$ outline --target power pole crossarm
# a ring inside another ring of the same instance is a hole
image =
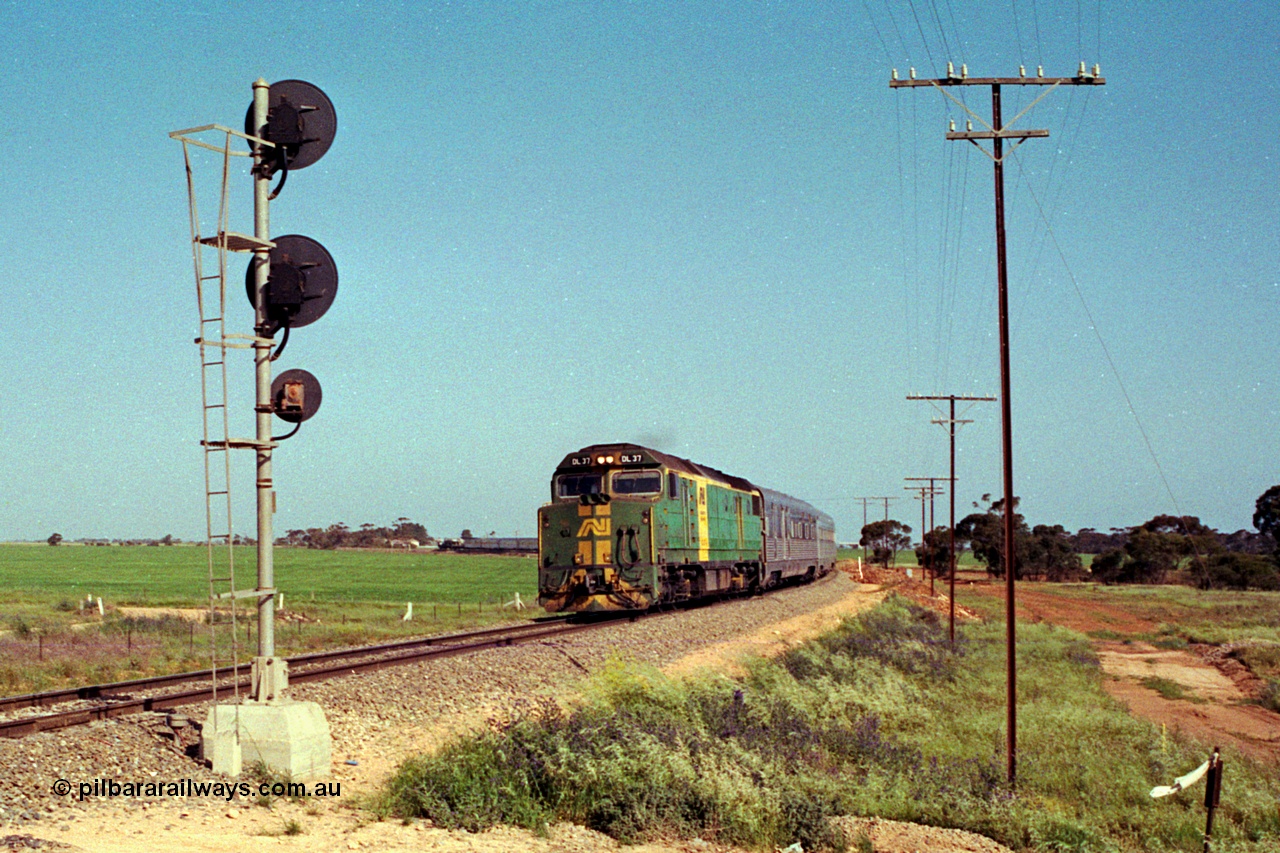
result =
[[[1002,85],[1052,86],[1057,85],[1105,85],[1106,79],[1100,75],[1100,67],[1095,63],[1090,74],[1082,61],[1076,77],[1047,77],[1040,75],[1034,77],[1023,75],[1015,77],[971,77],[965,76],[934,79],[914,79],[914,68],[912,79],[899,80],[895,69],[890,84],[890,88],[904,88],[967,85],[979,85],[983,86]]]

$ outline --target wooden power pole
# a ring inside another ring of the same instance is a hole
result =
[[[905,477],[906,481],[928,481],[929,486],[907,486],[906,489],[920,492],[922,516],[921,533],[921,543],[927,554],[927,543],[924,537],[927,532],[931,532],[934,528],[934,498],[938,495],[946,493],[935,486],[938,481],[944,481],[949,478],[935,477]],[[930,595],[934,595],[934,580],[937,572],[932,568],[932,561],[929,569],[930,585]],[[929,499],[928,522],[925,522],[924,501],[926,495]]]
[[[1007,280],[1004,193],[1004,139],[1016,140],[1009,153],[1028,138],[1049,137],[1049,130],[1015,130],[1010,127],[1056,87],[1078,85],[1096,86],[1106,84],[1096,63],[1090,73],[1082,61],[1075,77],[1046,78],[1038,67],[1036,77],[1027,77],[1023,68],[1018,77],[1002,78],[997,77],[969,78],[964,64],[957,77],[952,63],[948,62],[946,78],[918,80],[912,68],[909,80],[900,80],[895,69],[890,84],[891,88],[931,87],[944,94],[987,130],[973,131],[971,120],[963,133],[952,130],[946,134],[946,139],[968,141],[992,158],[994,166],[995,213],[1000,351],[1004,509],[1004,564],[1006,577],[1007,733],[1007,774],[1010,785],[1016,784],[1016,670],[1015,647],[1015,555],[1013,490]],[[1038,86],[1049,88],[1006,125],[1002,117],[1001,92],[1003,86]],[[992,93],[992,119],[989,124],[946,90],[955,86],[989,86]],[[991,140],[994,149],[989,153],[979,140]]]
[[[957,425],[973,422],[969,420],[957,419],[955,408],[956,401],[995,401],[995,397],[985,397],[954,395],[908,395],[907,400],[950,400],[950,418],[933,418],[932,423],[948,426],[950,441],[950,474],[949,478],[950,490],[949,557],[949,591],[950,601],[949,638],[953,647],[955,640],[955,581],[957,565],[955,543],[955,481],[955,434]]]

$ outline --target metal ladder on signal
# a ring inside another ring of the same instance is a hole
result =
[[[215,706],[217,702],[217,672],[220,666],[217,630],[218,604],[230,602],[230,643],[226,650],[232,666],[231,688],[237,703],[240,697],[239,684],[240,652],[237,605],[238,599],[257,597],[257,589],[237,590],[235,582],[235,535],[233,530],[230,452],[235,449],[256,449],[261,443],[253,439],[229,437],[227,357],[234,350],[253,348],[255,337],[226,333],[227,285],[227,256],[229,252],[250,252],[274,245],[251,236],[227,231],[228,210],[227,193],[231,156],[243,156],[231,150],[232,138],[243,136],[229,128],[213,125],[170,134],[182,142],[186,171],[200,333],[194,342],[199,346],[202,413],[202,445],[204,461],[210,657]],[[222,154],[220,196],[215,236],[202,237],[190,149],[193,145]],[[193,134],[211,130],[223,132],[223,145],[217,146],[192,138]],[[216,259],[216,272],[206,273],[206,258],[210,254]]]

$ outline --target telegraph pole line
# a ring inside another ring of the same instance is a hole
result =
[[[1003,164],[1005,155],[1003,144],[1005,139],[1017,140],[1009,150],[1009,154],[1027,139],[1049,137],[1049,130],[1011,130],[1011,126],[1044,97],[1061,85],[1105,85],[1097,63],[1089,73],[1083,60],[1075,77],[1048,78],[1044,76],[1042,66],[1035,77],[1027,77],[1022,67],[1019,77],[968,78],[967,67],[962,64],[960,75],[955,75],[953,63],[948,62],[946,78],[917,81],[912,67],[909,80],[899,80],[895,69],[890,84],[891,88],[931,87],[941,92],[988,130],[974,132],[970,120],[964,132],[955,132],[953,123],[946,139],[968,141],[993,159],[994,169],[995,212],[1000,348],[1004,508],[1004,558],[1006,577],[1007,733],[1007,774],[1010,785],[1016,784],[1016,745],[1015,560],[1008,314]],[[1001,86],[1045,86],[1050,87],[1006,125],[1002,119]],[[992,119],[990,125],[948,92],[948,86],[990,86],[992,94]],[[993,151],[988,153],[978,140],[992,140]]]
[[[929,486],[919,486],[905,487],[913,490],[918,489],[922,490],[920,495],[922,514],[922,524],[921,541],[927,552],[927,543],[924,537],[927,532],[931,532],[934,528],[934,496],[945,493],[936,487],[935,483],[949,479],[940,477],[905,477],[906,481],[929,481]],[[933,562],[930,558],[929,574],[930,578],[930,595],[934,594],[934,580],[936,576],[936,571],[933,566]],[[929,513],[927,528],[924,519],[924,498],[926,491],[929,498]]]
[[[884,520],[888,521],[888,505],[889,501],[898,499],[897,497],[887,496],[870,496],[868,497],[854,497],[853,500],[862,502],[863,506],[864,523],[863,527],[867,527],[867,510],[868,502],[873,501],[884,501]],[[867,553],[867,549],[864,545],[864,559],[869,560]]]
[[[929,509],[928,524],[928,531],[934,529],[934,506],[931,499],[936,495],[946,494],[941,489],[936,488],[936,483],[942,481],[947,481],[952,478],[944,477],[906,477],[905,480],[910,481],[929,481],[929,486],[927,488],[931,501]],[[921,487],[908,487],[913,489]]]
[[[956,492],[955,459],[955,443],[956,425],[973,422],[956,418],[956,401],[974,402],[995,401],[996,397],[954,395],[908,395],[907,400],[948,400],[950,404],[950,418],[932,418],[931,423],[947,426],[950,441],[950,506],[949,543],[949,593],[950,599],[949,638],[953,647],[955,640],[955,585],[957,565],[955,543],[955,496]]]
[[[921,509],[922,519],[921,523],[922,535],[926,524],[926,512],[925,499],[926,493],[930,490],[930,486],[905,486],[903,489],[920,492],[913,498],[921,501]],[[920,478],[924,480],[929,478]]]

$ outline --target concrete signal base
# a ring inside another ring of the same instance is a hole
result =
[[[211,708],[204,724],[201,742],[201,758],[211,764],[213,771],[230,776],[238,776],[243,767],[261,763],[273,772],[283,774],[293,781],[308,781],[329,776],[331,767],[331,739],[329,726],[319,703],[283,699],[265,703],[220,704]]]

